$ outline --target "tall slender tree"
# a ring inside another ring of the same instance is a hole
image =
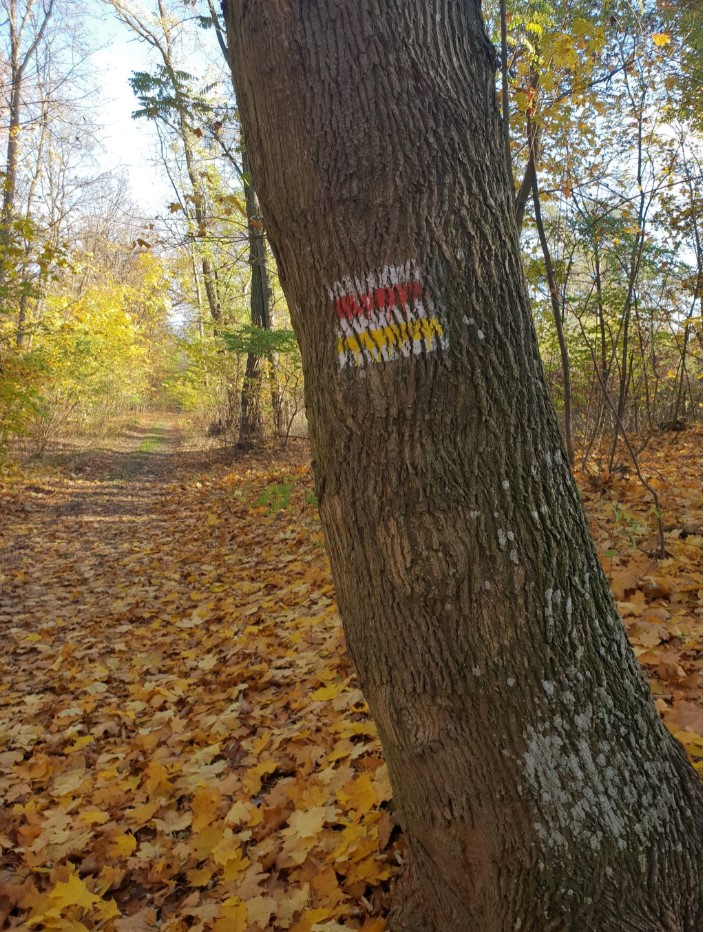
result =
[[[132,85],[143,106],[137,114],[167,123],[178,139],[182,153],[188,190],[184,209],[192,214],[194,242],[202,244],[208,219],[208,201],[197,151],[197,141],[202,132],[193,120],[202,110],[202,105],[189,91],[188,84],[190,76],[183,72],[177,59],[176,40],[180,23],[172,14],[164,0],[156,0],[154,11],[148,11],[127,0],[109,0],[118,18],[157,54],[159,62],[156,74],[141,72],[133,76]],[[195,247],[210,315],[216,325],[221,324],[223,313],[216,269],[206,246]]]
[[[592,929],[602,932],[695,930],[701,927],[700,784],[681,748],[663,727],[626,638],[590,536],[543,378],[518,248],[513,199],[495,90],[496,56],[483,28],[478,0],[401,0],[385,3],[226,0],[229,43],[252,170],[302,354],[318,501],[349,648],[381,737],[409,854],[390,928],[445,932]]]
[[[12,260],[10,256],[16,217],[16,200],[24,100],[23,93],[27,71],[44,38],[54,10],[54,0],[44,0],[38,3],[33,0],[2,0],[2,11],[6,17],[4,25],[8,35],[9,55],[9,81],[8,124],[5,162],[3,171],[2,204],[0,219],[0,301],[5,293]],[[17,339],[20,346],[23,340],[24,320],[18,323]]]
[[[240,163],[239,170],[244,190],[251,273],[250,298],[250,322],[252,327],[267,330],[272,329],[273,307],[273,295],[268,264],[266,235],[257,196],[250,169],[245,139],[242,135],[240,143]],[[272,409],[275,425],[279,427],[277,414],[279,406],[278,392],[275,383],[272,353],[266,361],[259,353],[250,349],[247,358],[241,396],[238,446],[246,448],[262,440],[264,428],[261,409],[262,369],[264,364],[268,362],[272,383]],[[219,47],[229,67],[229,55],[224,27],[212,0],[208,0],[208,9],[211,23],[215,29]]]

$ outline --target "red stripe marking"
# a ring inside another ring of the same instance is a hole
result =
[[[410,301],[415,301],[423,298],[423,288],[421,282],[408,282],[377,288],[369,292],[358,294],[351,293],[337,298],[334,303],[334,310],[337,317],[349,319],[362,316],[370,317],[375,310],[385,310],[393,308],[398,304],[403,308]]]

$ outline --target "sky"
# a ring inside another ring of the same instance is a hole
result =
[[[93,78],[99,90],[100,99],[94,112],[96,120],[102,127],[98,137],[102,145],[95,154],[100,170],[123,169],[128,178],[131,196],[145,213],[150,215],[164,212],[166,204],[173,200],[173,194],[159,166],[155,164],[156,151],[156,133],[148,120],[134,120],[131,115],[137,107],[137,101],[128,82],[133,71],[149,69],[148,49],[110,14],[102,3],[86,4],[86,31],[91,47],[100,49],[91,55],[90,60],[94,67]]]

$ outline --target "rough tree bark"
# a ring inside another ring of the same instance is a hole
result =
[[[617,932],[695,930],[700,927],[700,785],[681,748],[662,726],[613,604],[562,448],[556,417],[548,399],[523,278],[494,84],[495,55],[483,29],[477,0],[297,0],[226,0],[238,96],[255,182],[302,353],[318,501],[349,648],[380,733],[409,854],[390,928],[445,932],[572,929]]]

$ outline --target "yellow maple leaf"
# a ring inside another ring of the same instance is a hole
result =
[[[367,918],[360,932],[382,932],[386,927],[386,920],[382,918]]]
[[[223,833],[222,827],[218,825],[210,825],[192,838],[190,844],[198,860],[203,860],[211,856],[213,849],[222,841]]]
[[[229,826],[233,826],[245,824],[249,824],[251,813],[250,808],[241,800],[239,800],[231,806],[224,819],[225,824]],[[257,813],[260,810],[254,809]],[[261,814],[259,820],[261,822]]]
[[[148,766],[146,772],[147,778],[145,782],[145,790],[150,798],[157,792],[161,795],[168,793],[173,788],[168,779],[168,773],[165,767],[156,761],[152,761]]]
[[[305,811],[297,810],[288,817],[288,828],[283,830],[284,835],[306,838],[316,836],[322,829],[325,821],[330,821],[334,819],[334,811],[332,807],[316,806]]]
[[[235,879],[238,874],[244,870],[250,865],[250,860],[238,851],[235,855],[227,860],[224,864],[222,871],[222,878],[225,884]]]
[[[129,857],[135,850],[137,846],[137,841],[134,835],[130,833],[124,833],[113,838],[109,851],[109,856],[115,858]]]
[[[73,753],[91,744],[95,741],[95,737],[92,735],[78,736],[73,744],[65,748],[65,753]]]
[[[333,683],[325,687],[320,688],[311,693],[311,699],[315,701],[327,701],[337,697],[344,688],[346,684],[342,681],[337,683]]]
[[[213,932],[247,932],[248,925],[247,920],[247,903],[238,897],[234,896],[224,901],[221,906],[220,912],[220,916],[212,926]]]
[[[66,881],[57,883],[49,893],[49,897],[54,907],[60,910],[70,906],[78,906],[85,910],[90,910],[100,901],[100,897],[90,892],[84,881],[75,873],[71,873]]]
[[[289,886],[278,903],[277,916],[280,925],[286,928],[295,915],[303,910],[308,905],[309,895],[309,884],[305,882],[296,892],[293,887]]]
[[[653,41],[656,46],[661,47],[670,44],[671,38],[669,34],[665,33],[656,33],[652,35]]]
[[[262,781],[262,777],[270,774],[277,770],[277,761],[267,760],[249,769],[242,781],[244,787],[249,794],[253,796],[259,791]]]
[[[344,899],[344,892],[340,889],[335,870],[331,866],[327,866],[318,871],[311,881],[311,886],[318,895],[319,901],[326,904],[328,907],[335,906]]]
[[[373,808],[377,803],[377,793],[371,780],[366,774],[362,774],[338,791],[337,797],[346,808],[355,810],[359,812],[366,812]]]
[[[197,788],[194,794],[191,806],[193,813],[192,831],[197,834],[213,822],[217,813],[221,799],[221,792],[214,786],[202,786]]]
[[[37,926],[42,929],[69,930],[73,932],[82,932],[88,928],[76,918],[76,910],[81,911],[77,914],[97,912],[101,921],[107,921],[121,915],[113,899],[107,901],[90,891],[85,883],[73,869],[66,880],[58,882],[41,900],[41,911],[34,914],[25,922],[28,927]],[[68,910],[69,916],[61,916]]]
[[[249,925],[257,925],[262,931],[271,928],[269,921],[272,914],[276,912],[277,902],[274,898],[268,896],[260,895],[248,900],[247,903],[247,917]]]
[[[200,869],[195,869],[188,871],[186,875],[189,884],[194,887],[206,886],[212,878],[213,874],[212,870],[205,868]]]
[[[223,878],[226,882],[233,879],[237,874],[248,866],[250,862],[242,853],[240,839],[227,827],[221,834],[220,839],[210,852],[211,859],[223,869]]]
[[[104,824],[109,821],[110,817],[109,814],[103,811],[92,809],[79,813],[78,817],[80,821],[88,825],[97,824]]]
[[[127,810],[125,814],[130,823],[140,827],[148,823],[162,806],[164,804],[162,800],[156,799],[148,802],[140,806]]]

